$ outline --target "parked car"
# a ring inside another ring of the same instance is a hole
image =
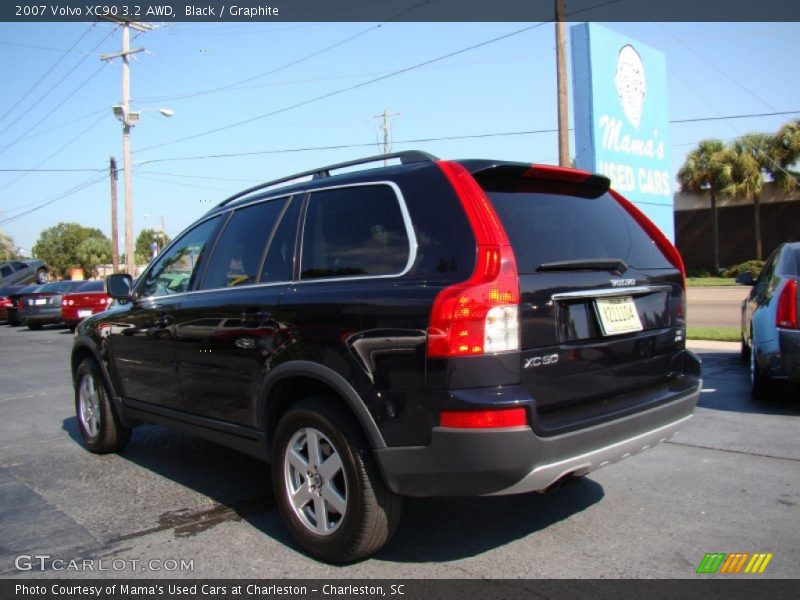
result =
[[[63,295],[70,292],[83,283],[80,281],[62,281],[49,283],[39,286],[22,296],[20,308],[18,315],[20,321],[31,330],[39,330],[46,324],[52,324],[61,322],[61,303]]]
[[[83,319],[106,309],[111,300],[105,292],[105,283],[102,279],[93,281],[87,281],[80,285],[71,292],[63,296],[61,303],[61,320],[73,331],[79,322]]]
[[[542,491],[648,448],[671,436],[692,415],[700,390],[700,361],[685,348],[685,278],[681,255],[645,215],[609,187],[608,178],[571,169],[489,160],[443,161],[422,152],[405,152],[323,167],[253,187],[227,199],[178,236],[147,268],[135,286],[128,275],[110,275],[106,288],[116,305],[78,324],[71,360],[79,428],[86,447],[97,454],[122,450],[137,422],[162,423],[202,436],[271,462],[277,504],[290,531],[305,551],[330,562],[347,562],[370,555],[386,543],[398,525],[402,496],[492,495]],[[399,165],[353,168],[383,160],[399,160]]]
[[[800,308],[800,296],[798,292],[798,281],[800,277],[800,242],[781,244],[768,258],[759,276],[755,280],[750,272],[746,272],[737,277],[737,283],[752,286],[752,290],[742,304],[741,319],[741,346],[743,359],[749,360],[752,395],[757,398],[779,397],[784,382],[800,383],[800,330],[798,319]]]
[[[26,294],[33,292],[36,288],[41,286],[38,283],[25,286],[15,286],[11,289],[8,297],[8,301],[6,305],[7,323],[12,326],[17,326],[21,324],[19,312],[24,303],[23,298]]]
[[[29,284],[34,283],[43,284],[47,282],[49,278],[49,271],[47,266],[44,261],[38,260],[28,259],[26,260],[20,260],[4,261],[0,262],[0,286],[18,284]]]
[[[10,296],[25,286],[0,286],[0,321],[8,321],[8,309],[14,306]]]

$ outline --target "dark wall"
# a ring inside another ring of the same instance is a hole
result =
[[[756,258],[752,205],[718,208],[720,266],[723,268]],[[676,244],[682,255],[687,268],[703,268],[711,272],[713,268],[712,227],[710,209],[675,211]],[[761,228],[764,260],[781,243],[791,241],[800,241],[800,201],[761,204]]]

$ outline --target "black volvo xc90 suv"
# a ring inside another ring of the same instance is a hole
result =
[[[121,451],[138,422],[159,423],[188,431],[269,461],[279,509],[297,542],[310,553],[332,562],[353,561],[375,552],[389,540],[399,520],[402,496],[490,495],[541,491],[668,439],[692,415],[700,390],[700,361],[685,349],[685,284],[682,260],[676,249],[636,207],[609,188],[609,179],[577,170],[490,160],[443,161],[422,152],[406,152],[324,167],[254,187],[223,201],[176,238],[133,285],[129,275],[111,275],[106,286],[117,305],[79,324],[72,353],[76,409],[85,446],[97,453]],[[353,170],[359,165],[390,159],[400,164]]]

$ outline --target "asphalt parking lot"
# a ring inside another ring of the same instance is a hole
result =
[[[141,426],[122,455],[97,456],[84,451],[78,440],[68,362],[72,336],[66,329],[48,327],[39,331],[0,326],[0,577],[59,577],[458,578],[692,578],[706,552],[769,552],[775,555],[762,577],[796,578],[800,570],[800,400],[793,391],[772,402],[754,402],[749,395],[737,344],[692,343],[704,362],[704,391],[695,417],[677,436],[656,448],[606,468],[550,494],[492,498],[407,499],[399,531],[387,547],[371,560],[336,568],[306,557],[290,538],[274,507],[266,465],[225,448],[156,426]],[[93,571],[53,570],[51,560],[112,560],[121,570]],[[38,563],[19,556],[48,555],[44,572]]]

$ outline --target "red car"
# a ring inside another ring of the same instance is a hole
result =
[[[74,330],[79,322],[83,319],[106,309],[111,300],[105,292],[103,279],[98,281],[87,281],[69,294],[65,294],[62,299],[61,316],[64,323]]]
[[[21,289],[24,286],[0,286],[0,321],[5,321],[9,318],[8,312],[8,308],[14,308],[14,303],[10,298],[11,294]]]

